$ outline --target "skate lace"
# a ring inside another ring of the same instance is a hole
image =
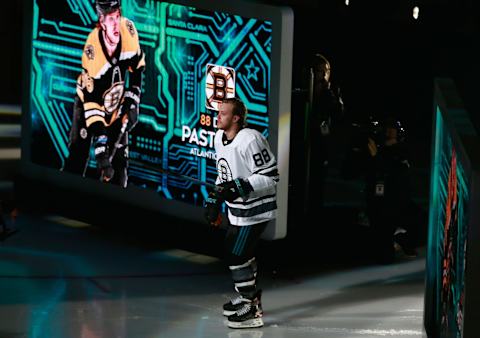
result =
[[[240,316],[244,315],[250,311],[252,305],[250,304],[245,304],[243,307],[236,312],[238,316]]]
[[[231,298],[231,302],[234,306],[235,305],[242,303],[242,301],[245,299],[241,296],[238,296],[234,298]]]

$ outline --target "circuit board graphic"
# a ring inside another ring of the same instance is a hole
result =
[[[216,172],[213,136],[215,129],[215,110],[207,108],[208,97],[207,84],[207,65],[215,65],[234,70],[235,78],[234,93],[245,102],[249,111],[247,122],[250,127],[258,130],[268,138],[271,62],[272,22],[167,2],[147,0],[122,0],[122,15],[134,22],[140,36],[140,45],[146,56],[146,69],[144,73],[139,122],[129,136],[130,163],[128,171],[129,184],[153,189],[166,198],[187,202],[194,205],[202,205],[207,193],[206,188],[177,176],[161,174],[156,167],[211,183],[215,183]],[[84,45],[88,35],[98,22],[94,0],[66,0],[62,1],[34,0],[30,98],[31,116],[31,162],[51,168],[61,168],[69,152],[68,146],[77,77],[82,70],[81,59]],[[91,154],[86,177],[96,178],[96,162]]]

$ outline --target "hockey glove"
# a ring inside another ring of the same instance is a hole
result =
[[[95,158],[97,162],[97,166],[101,173],[101,181],[107,182],[111,180],[113,176],[114,172],[109,158],[108,137],[105,135],[101,135],[96,138],[95,143]]]
[[[139,115],[140,95],[140,90],[135,87],[130,89],[126,90],[122,106],[122,115],[127,116],[128,120],[127,131],[131,131],[135,126],[138,122]]]
[[[219,189],[218,190],[220,197],[227,201],[231,202],[236,199],[240,197],[245,198],[254,190],[252,186],[248,180],[242,178],[238,178],[231,181],[228,181],[217,185]]]
[[[207,198],[204,203],[205,208],[205,212],[204,215],[207,222],[210,225],[217,227],[219,226],[222,220],[221,212],[220,211],[220,207],[222,203],[221,199],[218,196],[216,192],[210,192]]]

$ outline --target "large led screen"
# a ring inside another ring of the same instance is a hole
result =
[[[30,116],[25,131],[28,140],[23,146],[23,160],[36,167],[49,168],[59,173],[70,172],[86,180],[98,180],[101,186],[115,185],[146,188],[169,200],[183,202],[195,207],[201,207],[207,194],[209,184],[214,184],[217,173],[213,143],[218,105],[224,97],[237,97],[246,103],[248,110],[247,124],[267,137],[278,160],[281,179],[279,190],[279,207],[286,207],[288,184],[289,105],[291,66],[291,13],[283,8],[255,5],[234,1],[226,5],[215,1],[181,1],[123,0],[121,4],[121,18],[109,28],[99,24],[95,0],[69,0],[61,1],[33,0],[31,35],[31,67],[26,106]],[[103,181],[95,159],[102,149],[90,128],[101,119],[105,129],[105,143],[113,163],[113,179]],[[129,108],[139,106],[138,121],[129,120]],[[286,228],[286,210],[280,212],[280,223]],[[285,236],[283,229],[272,237]],[[128,164],[121,163],[128,156]]]
[[[451,132],[445,122],[439,106],[437,106],[434,154],[432,170],[430,218],[428,249],[427,280],[428,298],[426,304],[434,307],[428,309],[432,317],[431,321],[437,329],[438,337],[463,337],[463,326],[465,295],[465,277],[467,241],[469,218],[469,195],[470,179],[465,167],[465,160],[453,140]]]
[[[471,117],[459,95],[453,79],[435,79],[434,101],[431,180],[430,188],[429,227],[426,266],[426,275],[424,313],[424,325],[428,337],[451,338],[473,338],[478,336],[479,324],[477,307],[480,302],[480,293],[477,291],[480,279],[480,254],[479,204],[480,200],[480,160],[479,156],[480,142],[478,131],[472,123]]]

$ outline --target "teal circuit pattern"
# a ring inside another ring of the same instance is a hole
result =
[[[155,167],[211,183],[215,182],[216,173],[213,140],[216,111],[206,108],[206,74],[207,64],[233,68],[235,72],[235,95],[243,100],[249,109],[248,124],[268,137],[272,31],[272,22],[167,2],[147,0],[122,0],[122,15],[133,21],[139,33],[141,47],[146,54],[146,64],[140,109],[139,123],[129,136],[130,159],[129,172],[129,184],[152,189],[168,199],[174,199],[201,206],[207,194],[206,188],[178,176],[162,174]],[[34,0],[31,71],[31,162],[51,168],[61,168],[68,153],[68,137],[72,122],[72,113],[77,77],[81,71],[81,59],[85,40],[98,21],[93,0],[72,0],[58,1]],[[94,178],[96,163],[92,154],[87,175]]]

